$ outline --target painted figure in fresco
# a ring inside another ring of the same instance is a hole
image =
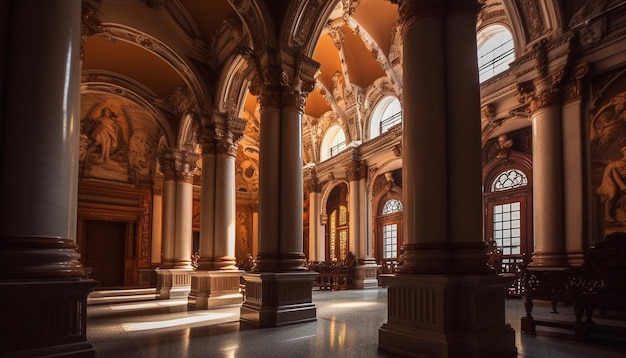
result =
[[[621,204],[626,198],[626,171],[626,142],[620,148],[622,157],[609,163],[606,167],[604,171],[601,183],[597,191],[604,202],[605,221],[610,222],[615,222],[619,221],[626,222],[626,213],[621,208]]]
[[[92,136],[94,140],[94,147],[101,146],[101,156],[97,163],[113,164],[111,157],[111,153],[118,147],[118,132],[119,128],[117,123],[118,115],[112,111],[108,106],[101,109],[101,115],[96,120],[97,124],[92,133]]]
[[[132,166],[136,173],[145,176],[149,175],[149,154],[151,150],[151,140],[150,136],[146,130],[139,128],[133,132],[133,136],[131,137],[129,145],[128,158],[129,162]]]

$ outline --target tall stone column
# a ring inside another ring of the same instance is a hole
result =
[[[366,257],[366,241],[364,228],[361,218],[365,219],[364,211],[361,209],[365,206],[364,199],[364,179],[367,173],[367,165],[357,157],[346,164],[346,176],[349,183],[349,196],[348,203],[350,240],[349,245],[350,249],[356,257],[358,264],[355,270],[355,278],[353,284],[355,288],[374,288],[378,287],[377,271],[380,266],[376,264],[374,260]]]
[[[388,288],[388,321],[379,329],[379,349],[401,354],[434,357],[515,357],[516,352],[514,331],[505,323],[504,288],[510,283],[488,270],[482,237],[482,227],[480,105],[476,49],[476,22],[477,2],[473,0],[435,1],[430,0],[399,0],[398,4],[403,28],[403,98],[410,99],[403,102],[403,221],[406,244],[396,274],[383,276],[382,281]]]
[[[153,267],[161,266],[162,243],[163,221],[163,177],[157,177],[153,186],[152,213],[152,225],[151,229],[152,235],[152,245],[151,260]]]
[[[0,356],[76,356],[93,357],[94,351],[86,336],[86,299],[98,282],[87,278],[89,271],[81,265],[76,243],[80,101],[81,1],[46,1],[6,1],[0,7],[0,22],[4,32],[2,73],[0,119],[2,129],[0,140],[0,294],[0,315],[3,329]]]
[[[534,236],[535,248],[530,266],[555,267],[566,267],[565,246],[563,228],[564,218],[562,182],[563,174],[562,140],[561,133],[561,110],[558,91],[545,90],[533,102],[531,117],[533,132],[533,198]]]
[[[211,116],[205,116],[202,122],[203,126],[200,139],[202,147],[202,170],[200,248],[200,256],[197,269],[191,276],[191,292],[189,296],[189,304],[201,309],[237,304],[242,304],[242,295],[239,291],[240,278],[242,273],[236,266],[235,251],[236,198],[235,187],[235,159],[239,140],[242,138],[246,120],[224,114],[215,113]]]
[[[281,48],[274,63],[281,63],[282,67],[269,67],[259,71],[257,66],[254,73],[264,79],[255,78],[250,88],[252,93],[258,94],[261,106],[259,208],[259,251],[253,273],[243,275],[246,281],[246,298],[241,310],[241,321],[259,327],[270,327],[316,320],[316,309],[312,301],[312,283],[317,274],[307,271],[303,249],[303,211],[302,118],[304,102],[314,85],[314,75],[320,65],[314,61],[304,57],[290,48]]]
[[[308,248],[309,252],[308,261],[320,261],[322,256],[319,249],[319,240],[323,239],[323,235],[320,239],[320,234],[323,234],[323,228],[320,222],[321,203],[320,196],[321,196],[319,184],[315,169],[314,167],[307,167],[304,172],[304,178],[305,192],[309,192],[309,246]]]
[[[157,272],[157,294],[159,298],[164,299],[187,296],[190,291],[190,280],[189,272],[193,269],[191,265],[192,241],[193,172],[197,164],[198,156],[197,154],[175,149],[166,149],[159,154],[160,163],[164,176],[163,189],[162,256],[161,267]]]
[[[567,258],[567,264],[571,266],[578,266],[584,264],[584,252],[587,229],[582,218],[587,216],[585,196],[584,170],[583,166],[585,149],[584,139],[588,137],[583,132],[583,127],[579,124],[583,122],[582,115],[583,111],[582,96],[582,81],[588,72],[588,65],[585,63],[575,67],[569,80],[564,87],[564,102],[562,110],[563,156],[564,170],[563,174],[564,202],[564,225],[565,247]]]

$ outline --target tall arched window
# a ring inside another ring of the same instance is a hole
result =
[[[390,259],[398,257],[398,246],[399,224],[396,220],[398,215],[392,215],[395,214],[402,214],[402,204],[400,200],[396,198],[391,198],[386,201],[381,212],[382,216],[387,216],[391,215],[396,217],[390,221],[382,224],[382,259]]]
[[[513,38],[511,33],[507,28],[502,25],[497,24],[488,26],[478,32],[477,39],[478,55],[479,77],[480,83],[508,69],[509,65],[515,58]]]
[[[500,272],[506,272],[515,273],[519,263],[529,264],[534,248],[532,226],[532,184],[531,163],[529,158],[519,153],[511,153],[506,161],[495,159],[484,167],[484,205],[485,209],[484,226],[485,241],[495,243],[502,254],[499,261],[494,262],[494,267]],[[508,290],[510,295],[520,295],[522,288],[517,279]]]
[[[400,100],[393,96],[386,96],[378,103],[372,114],[369,132],[369,139],[372,139],[378,136],[397,124],[402,122],[402,112]]]
[[[321,160],[323,161],[330,158],[334,156],[346,148],[346,142],[345,135],[341,127],[335,124],[330,126],[327,130],[321,145]]]
[[[347,185],[343,183],[333,188],[327,200],[326,206],[326,210],[328,214],[328,219],[326,227],[326,260],[335,261],[343,261],[346,253],[350,250],[349,245],[349,221],[347,205]]]

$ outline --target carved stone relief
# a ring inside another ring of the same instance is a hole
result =
[[[138,184],[149,183],[155,168],[156,155],[155,142],[159,132],[154,120],[145,111],[126,99],[107,94],[84,94],[82,98],[81,119],[81,128],[79,154],[81,169],[81,175],[86,178],[93,178]]]
[[[590,129],[591,164],[593,189],[602,204],[600,210],[601,210],[605,229],[626,226],[626,90],[617,94],[600,106],[591,118]]]

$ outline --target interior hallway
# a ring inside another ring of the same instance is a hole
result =
[[[96,298],[93,293],[89,301],[87,334],[89,342],[95,347],[96,357],[128,358],[133,357],[277,357],[354,357],[362,358],[391,356],[377,351],[378,339],[378,330],[387,318],[386,312],[387,290],[382,288],[367,290],[313,291],[313,300],[317,308],[317,322],[275,328],[257,329],[246,329],[238,322],[240,307],[200,311],[187,309],[187,299],[155,300],[153,292],[144,290],[142,296],[135,295],[135,302],[106,302],[107,298]],[[549,337],[560,332],[539,326],[537,336],[520,333],[520,317],[525,313],[521,299],[507,299],[506,306],[507,322],[516,330],[516,343],[519,357],[546,358],[562,358],[596,357],[600,358],[625,357],[626,345],[582,344],[564,337]],[[547,303],[536,301],[533,317],[544,319],[573,319],[570,307],[562,307],[559,314],[551,314]]]

